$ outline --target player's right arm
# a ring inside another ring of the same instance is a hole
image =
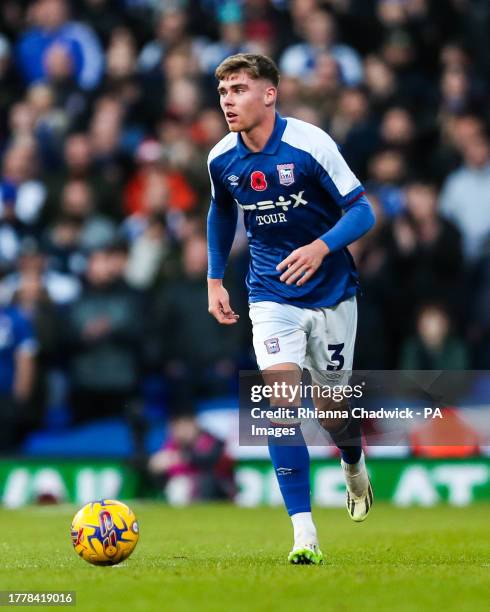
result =
[[[228,292],[223,285],[223,279],[226,265],[235,235],[237,219],[237,207],[230,194],[224,187],[216,176],[216,172],[212,162],[208,160],[208,164],[211,186],[211,200],[207,222],[208,254],[208,311],[216,318],[219,323],[228,325],[236,323],[239,317],[231,308]]]

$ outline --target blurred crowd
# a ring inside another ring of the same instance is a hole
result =
[[[350,248],[359,268],[363,292],[359,299],[359,331],[355,366],[360,369],[439,369],[490,368],[490,47],[490,4],[484,0],[122,0],[2,0],[0,7],[0,394],[3,415],[0,449],[13,445],[24,432],[45,423],[54,406],[67,405],[72,422],[131,410],[135,402],[162,403],[172,415],[190,414],[201,398],[235,393],[238,368],[254,367],[244,283],[248,262],[245,234],[240,228],[232,253],[227,280],[234,310],[242,315],[239,326],[222,328],[207,314],[205,218],[210,197],[206,161],[210,148],[227,132],[217,100],[214,69],[224,57],[240,51],[265,53],[277,60],[281,73],[279,111],[327,129],[365,186],[378,215],[375,229]]]

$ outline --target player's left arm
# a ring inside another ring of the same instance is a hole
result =
[[[277,266],[277,270],[284,272],[280,277],[281,281],[289,285],[296,282],[297,286],[303,285],[317,271],[325,257],[330,253],[343,249],[369,231],[375,222],[374,212],[361,184],[350,169],[332,139],[325,132],[320,132],[318,154],[312,157],[313,173],[331,197],[344,212],[342,216],[335,225],[308,245],[296,249]]]

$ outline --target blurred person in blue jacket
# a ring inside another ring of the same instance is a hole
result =
[[[99,42],[93,30],[85,24],[70,20],[66,0],[38,0],[33,4],[30,14],[34,25],[26,31],[17,44],[16,53],[17,63],[24,79],[28,83],[45,80],[47,75],[46,59],[53,47],[63,49],[69,58],[73,70],[73,74],[79,86],[86,91],[96,88],[102,76],[104,67],[104,54]]]
[[[35,375],[35,357],[37,345],[32,327],[29,321],[16,306],[0,306],[0,412],[2,420],[2,426],[0,430],[0,452],[7,452],[13,450],[20,440],[22,425],[25,416],[25,409],[31,397]]]

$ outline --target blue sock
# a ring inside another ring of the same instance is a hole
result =
[[[268,442],[270,455],[287,511],[290,516],[298,512],[311,512],[310,495],[310,462],[309,453],[300,426],[296,425],[294,436],[284,436],[280,438],[269,436]]]
[[[342,425],[337,431],[329,432],[330,436],[340,451],[343,461],[346,463],[352,464],[356,463],[360,460],[362,452],[361,435],[361,420],[350,416],[347,422]]]

